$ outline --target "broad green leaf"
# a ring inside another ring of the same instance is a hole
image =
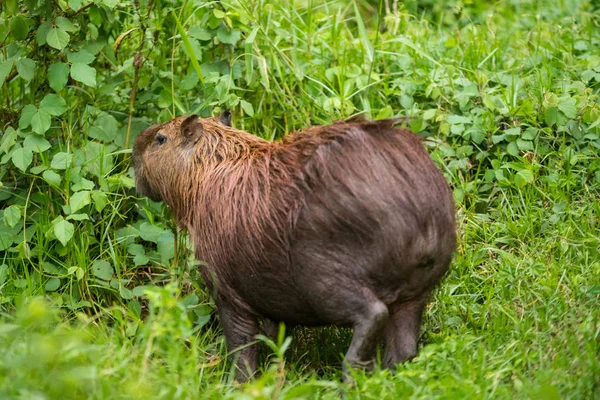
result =
[[[523,151],[528,151],[533,150],[534,147],[532,142],[527,140],[519,139],[517,139],[516,142],[519,149]]]
[[[36,40],[39,46],[46,44],[47,42],[46,37],[47,39],[48,32],[52,29],[52,25],[50,21],[46,21],[39,26],[36,32]]]
[[[24,148],[20,147],[13,151],[11,158],[14,165],[22,171],[25,172],[28,167],[31,163],[33,159],[32,151]]]
[[[118,2],[118,0],[102,0],[101,2],[108,7],[112,9],[113,8],[117,6]]]
[[[53,264],[49,262],[43,262],[42,265],[43,270],[47,273],[50,274],[57,274],[64,273],[64,272]]]
[[[71,153],[60,152],[56,154],[55,154],[51,162],[51,168],[59,170],[63,170],[67,168],[71,165],[72,157]]]
[[[8,153],[9,151],[16,142],[17,137],[18,135],[17,131],[13,128],[12,127],[8,127],[0,139],[0,151],[5,152],[3,153]]]
[[[175,249],[175,245],[172,234],[164,235],[158,240],[157,245],[157,251],[160,255],[163,261],[168,261],[174,257]]]
[[[104,260],[95,260],[92,265],[92,270],[95,276],[99,278],[107,281],[111,279],[113,275],[113,269],[112,265],[108,262]]]
[[[93,68],[83,63],[73,63],[71,67],[71,77],[75,80],[89,86],[94,87],[96,86],[96,70]]]
[[[83,176],[79,175],[72,179],[73,184],[71,188],[74,192],[75,192],[83,190],[92,190],[95,186],[94,182],[82,177]]]
[[[515,156],[515,157],[519,155],[519,150],[516,142],[514,141],[507,144],[507,152],[511,155]]]
[[[217,31],[217,36],[221,42],[227,44],[231,45],[235,45],[239,41],[241,37],[241,32],[237,29],[229,29],[222,24]]]
[[[4,0],[4,7],[6,11],[8,16],[16,14],[19,12],[19,5],[17,0]]]
[[[28,58],[22,58],[17,61],[16,66],[19,76],[25,80],[29,81],[34,78],[35,70],[35,61]]]
[[[49,129],[51,125],[51,115],[44,110],[40,109],[37,113],[32,116],[31,121],[31,126],[33,131],[41,135],[45,133]]]
[[[62,115],[67,109],[67,105],[65,100],[61,97],[55,94],[48,94],[43,99],[40,104],[40,109],[46,112],[51,115],[58,116]]]
[[[8,60],[6,61],[0,62],[0,88],[3,86],[5,81],[7,77],[10,73],[12,69],[13,65],[13,61],[12,60]]]
[[[170,232],[150,223],[145,222],[140,225],[140,235],[143,240],[151,242],[158,243],[161,237],[166,234],[170,234]]]
[[[29,26],[25,18],[19,15],[14,17],[10,21],[10,27],[12,35],[16,40],[24,40],[27,36],[29,30]]]
[[[0,229],[0,251],[3,251],[9,248],[14,242],[13,237],[14,239],[14,235],[4,230]]]
[[[82,50],[78,52],[68,52],[67,54],[67,58],[70,63],[79,63],[88,64],[92,63],[95,59],[94,55],[85,50]]]
[[[47,44],[52,47],[58,50],[62,50],[66,47],[69,42],[70,38],[69,34],[64,30],[60,28],[51,28],[46,37]]]
[[[46,166],[42,165],[38,165],[31,168],[30,169],[30,173],[37,175],[43,172],[48,169]]]
[[[462,116],[456,115],[449,115],[447,118],[447,122],[451,124],[469,124],[473,121],[470,118]]]
[[[91,203],[90,192],[88,191],[80,191],[73,194],[69,200],[69,204],[71,208],[71,213],[74,213],[84,207]]]
[[[61,243],[64,247],[70,241],[73,236],[74,232],[74,225],[71,223],[65,220],[61,218],[58,222],[54,224],[53,230],[56,237]]]
[[[208,41],[212,39],[212,37],[211,33],[207,30],[198,26],[194,26],[189,28],[189,35],[194,38],[203,41]]]
[[[558,109],[555,107],[549,107],[545,112],[545,121],[548,126],[551,127],[557,123],[558,119]]]
[[[149,257],[145,255],[141,254],[137,254],[136,256],[135,254],[133,261],[136,266],[145,265],[149,262]]]
[[[122,298],[126,300],[129,300],[133,298],[133,294],[131,290],[127,288],[121,283],[119,286],[119,292]]]
[[[517,187],[521,188],[528,184],[533,183],[534,179],[532,172],[526,169],[521,169],[515,176],[515,183]]]
[[[57,17],[55,21],[56,25],[63,30],[67,32],[74,32],[78,30],[78,29],[71,21],[64,17]]]
[[[22,146],[26,149],[40,153],[49,149],[51,146],[49,142],[43,136],[34,134],[29,134],[25,139]]]
[[[136,243],[132,243],[134,244],[130,244],[127,248],[129,254],[132,255],[145,255],[145,249],[143,245]]]
[[[60,279],[58,278],[51,278],[46,282],[45,286],[45,290],[48,292],[52,292],[57,290],[60,286]]]
[[[54,171],[52,170],[47,170],[42,174],[42,178],[51,185],[57,187],[60,185],[62,179],[60,175]]]
[[[69,68],[68,64],[59,62],[51,65],[48,70],[48,79],[50,87],[57,92],[61,90],[65,87],[68,80],[69,72]]]
[[[83,213],[78,213],[80,214],[69,214],[71,215],[67,216],[67,220],[81,221],[90,219],[88,215]]]
[[[558,109],[564,113],[568,118],[576,118],[577,115],[576,100],[577,99],[570,97],[566,98],[561,98],[558,105]]]
[[[252,117],[254,114],[254,110],[252,104],[244,100],[241,100],[240,102],[241,106],[247,115]]]
[[[22,215],[21,210],[18,206],[14,205],[12,205],[6,208],[5,208],[3,213],[4,215],[4,222],[7,226],[12,228],[18,224],[20,220]]]
[[[33,117],[37,112],[37,108],[34,106],[30,104],[29,104],[25,106],[21,112],[21,116],[19,122],[19,129],[23,130],[24,129],[25,129],[31,125],[31,121]]]
[[[104,192],[100,191],[92,191],[91,194],[94,204],[96,211],[101,212],[105,207],[107,203],[107,196]]]
[[[111,115],[107,113],[103,112],[98,117],[89,131],[89,136],[95,139],[101,140],[107,142],[113,141],[118,133],[118,123],[116,119]]]

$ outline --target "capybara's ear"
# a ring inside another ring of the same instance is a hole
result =
[[[232,118],[231,111],[228,107],[219,118],[219,121],[224,125],[230,127],[232,126]]]
[[[203,131],[203,127],[197,115],[193,115],[188,117],[183,121],[181,125],[180,130],[182,134],[186,139],[189,138],[200,135]]]

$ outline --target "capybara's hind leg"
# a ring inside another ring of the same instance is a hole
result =
[[[356,319],[353,326],[354,330],[352,340],[349,348],[346,354],[346,359],[343,367],[344,379],[349,381],[348,369],[348,365],[355,367],[363,367],[370,368],[374,360],[377,347],[381,340],[381,338],[387,323],[389,314],[387,306],[368,291],[369,294],[362,305],[362,310],[357,310]]]
[[[255,337],[259,332],[258,322],[255,317],[240,310],[222,299],[217,299],[217,304],[219,315],[223,328],[229,354],[232,355],[234,364],[236,369],[235,374],[237,382],[243,382],[253,375],[257,369],[258,355],[258,348],[255,342]]]
[[[427,296],[424,295],[418,298],[395,306],[384,330],[384,352],[383,365],[387,368],[392,368],[396,364],[412,359],[416,356],[422,315],[425,306],[427,302]]]

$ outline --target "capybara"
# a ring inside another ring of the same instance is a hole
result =
[[[384,343],[383,364],[388,367],[416,356],[422,314],[430,292],[448,270],[456,243],[454,200],[449,185],[426,151],[420,138],[406,129],[394,128],[394,120],[372,121],[344,121],[325,126],[315,126],[286,136],[281,141],[271,142],[230,126],[230,115],[204,119],[193,115],[150,127],[136,138],[133,153],[137,192],[157,201],[162,199],[172,210],[179,225],[189,231],[195,247],[195,257],[203,262],[202,275],[214,296],[229,351],[235,354],[238,381],[246,380],[257,369],[257,350],[255,338],[263,321],[310,326],[334,325],[353,328],[353,336],[343,368],[347,377],[347,365],[370,367],[382,338]]]

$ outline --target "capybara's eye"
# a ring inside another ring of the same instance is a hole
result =
[[[160,133],[156,135],[155,139],[158,144],[161,145],[165,144],[167,141],[167,137],[164,135]]]

